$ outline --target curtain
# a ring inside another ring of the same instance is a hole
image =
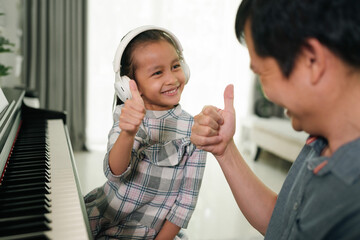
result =
[[[22,79],[23,83],[27,89],[35,90],[38,94],[41,108],[49,109],[59,111],[65,111],[67,114],[67,125],[74,151],[85,149],[86,103],[86,22],[87,0],[24,0],[23,39],[22,37],[23,66]]]

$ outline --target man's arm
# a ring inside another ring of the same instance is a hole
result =
[[[220,158],[218,155],[217,159],[228,183],[231,189],[235,199],[240,209],[251,225],[258,230],[261,234],[265,235],[277,198],[277,194],[272,191],[266,186],[263,183],[253,172],[249,167],[236,147],[234,141],[231,141],[228,146],[224,154]]]
[[[264,185],[248,166],[238,150],[233,140],[233,136],[235,132],[235,111],[233,105],[233,86],[229,85],[225,90],[224,95],[224,99],[225,105],[224,110],[217,109],[216,107],[210,106],[205,107],[201,113],[194,118],[194,125],[192,129],[191,141],[199,148],[213,153],[220,165],[240,209],[251,225],[255,227],[260,233],[265,234],[277,199],[277,194]]]

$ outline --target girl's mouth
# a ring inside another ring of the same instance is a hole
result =
[[[162,92],[163,94],[169,96],[173,96],[177,94],[178,90],[178,88],[176,88],[166,91]]]

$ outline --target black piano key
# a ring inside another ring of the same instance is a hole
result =
[[[23,139],[23,141],[16,142],[15,146],[14,144],[14,149],[21,147],[24,148],[33,148],[48,147],[48,145],[46,143],[46,138],[45,138],[41,140],[42,141],[31,139]]]
[[[11,157],[14,156],[25,156],[29,154],[33,155],[36,154],[48,153],[49,151],[49,150],[46,146],[38,147],[40,146],[32,148],[29,146],[26,147],[21,147],[15,148],[12,150]]]
[[[10,159],[18,158],[27,159],[32,159],[36,157],[46,157],[44,158],[49,159],[49,154],[47,150],[43,150],[39,151],[33,151],[35,152],[27,151],[20,154],[13,154]]]
[[[17,139],[15,145],[26,146],[33,145],[31,144],[38,145],[47,145],[46,140],[46,135],[43,135],[39,136],[24,136],[26,137],[18,136],[21,137]]]
[[[46,138],[47,134],[45,133],[27,133],[25,134],[23,133],[18,135],[19,139],[16,144],[27,144],[31,142],[44,142],[44,141]]]
[[[14,164],[9,164],[7,168],[9,168],[11,170],[15,168],[19,170],[36,169],[40,170],[43,169],[50,169],[50,167],[48,163],[44,162],[40,163],[36,163],[23,165],[24,164],[18,165]]]
[[[36,232],[38,233],[23,234],[21,235],[11,236],[11,240],[50,240],[50,238],[49,238],[41,232]]]
[[[25,189],[18,188],[14,187],[10,187],[10,188],[7,186],[6,185],[7,189],[0,189],[0,198],[13,197],[15,197],[25,195],[29,195],[46,194],[50,194],[50,187],[48,187],[45,183],[45,186],[34,186],[28,187]]]
[[[1,224],[0,233],[0,237],[5,236],[17,235],[36,232],[47,231],[51,229],[49,225],[50,223],[49,219],[48,219],[43,215],[31,215],[33,216],[21,217],[12,217],[4,218],[0,219],[0,226]]]
[[[46,177],[49,181],[50,179],[50,175],[47,171],[43,170],[39,171],[31,172],[20,173],[22,172],[20,172],[8,174],[4,177],[3,182],[12,181],[14,181],[18,179],[22,179],[30,177]]]
[[[31,160],[40,158],[42,159],[49,160],[49,158],[48,151],[36,151],[32,152],[29,152],[29,153],[27,156],[25,151],[24,154],[16,154],[12,155],[9,162],[10,164],[14,161],[31,161]]]
[[[10,160],[8,166],[19,165],[25,164],[38,163],[45,163],[49,161],[49,159],[45,156],[32,156],[28,158],[24,157],[16,157],[10,159],[12,160],[10,163]]]
[[[44,153],[43,154],[37,153],[39,154],[33,154],[29,156],[28,157],[19,155],[11,157],[9,160],[8,165],[13,164],[19,162],[30,162],[38,160],[49,161],[49,157]]]
[[[14,185],[25,184],[31,182],[29,183],[42,182],[49,183],[50,181],[49,177],[48,177],[45,175],[38,175],[34,176],[20,177],[15,178],[10,176],[5,178],[4,179],[2,183],[5,185],[6,184],[10,185]]]
[[[2,185],[2,189],[1,187],[0,192],[5,192],[12,191],[17,189],[21,189],[26,190],[26,188],[35,187],[40,187],[49,188],[48,184],[44,182],[26,182],[28,183],[23,183],[15,185]]]
[[[16,143],[17,144],[23,145],[40,144],[47,144],[46,139],[47,134],[43,134],[43,135],[39,137],[37,135],[36,137],[32,136],[24,136],[26,137],[20,136],[20,138],[17,138]]]
[[[27,122],[23,121],[22,127],[21,131],[22,130],[21,134],[29,133],[42,132],[46,132],[47,123],[43,124],[35,125],[30,125],[29,122]]]
[[[10,175],[11,176],[20,176],[30,174],[30,175],[44,172],[49,175],[49,173],[47,169],[18,169],[14,168],[12,169],[6,169],[6,172],[4,178],[6,178]]]
[[[41,198],[30,199],[24,199],[16,201],[14,201],[0,202],[0,212],[4,210],[5,209],[10,209],[18,207],[34,206],[39,205],[44,205],[48,207],[50,207],[50,200],[49,202],[47,198],[39,199]]]
[[[37,214],[43,214],[50,213],[50,209],[46,204],[44,201],[41,205],[40,203],[34,204],[30,204],[23,206],[19,206],[11,208],[0,209],[0,217],[4,217],[11,216],[13,217],[18,216],[25,216]]]
[[[24,147],[22,146],[18,147],[17,147],[12,150],[13,153],[17,153],[17,152],[22,154],[23,155],[27,152],[48,152],[48,149],[46,147],[42,146],[33,146],[35,147],[27,146]],[[15,156],[18,154],[14,154]]]
[[[47,134],[45,130],[33,130],[31,131],[25,131],[20,133],[19,136],[22,138],[28,138],[43,137],[47,135],[45,134]]]
[[[29,195],[11,196],[5,196],[4,198],[0,198],[0,205],[3,204],[17,202],[40,200],[44,200],[49,203],[51,202],[51,201],[46,194],[33,194]]]
[[[47,137],[46,136],[43,136],[34,138],[26,137],[28,138],[23,138],[20,140],[19,141],[17,140],[14,146],[32,146],[30,145],[39,146],[47,146],[48,148],[47,139],[46,141]]]

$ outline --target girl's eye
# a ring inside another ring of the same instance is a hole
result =
[[[180,64],[176,64],[172,67],[175,69],[181,68],[181,65]]]
[[[155,72],[152,74],[153,76],[157,75],[161,75],[162,73],[162,71],[159,71]]]

